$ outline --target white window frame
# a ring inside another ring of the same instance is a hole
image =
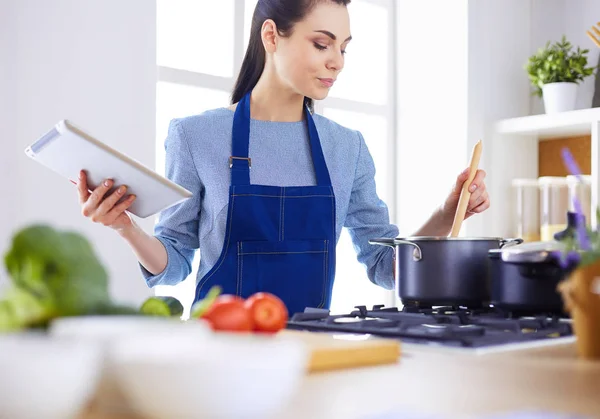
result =
[[[384,117],[387,122],[387,154],[388,158],[387,165],[391,179],[386,193],[391,222],[394,223],[396,218],[396,195],[397,175],[395,162],[397,126],[396,121],[396,82],[395,71],[388,71],[388,90],[387,105],[381,105],[333,97],[329,97],[321,101],[315,101],[315,112],[321,114],[325,108],[362,113]],[[245,13],[246,1],[235,0],[233,8],[234,29],[233,60],[234,69],[232,77],[225,77],[157,65],[157,83],[166,82],[188,86],[213,89],[230,93],[234,86],[245,52]],[[389,35],[388,49],[390,69],[396,69],[396,4],[395,0],[360,0],[362,1],[378,5],[388,10],[388,21]],[[383,292],[384,298],[383,304],[387,306],[398,306],[398,301],[395,291]]]

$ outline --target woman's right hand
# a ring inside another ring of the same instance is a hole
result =
[[[126,211],[135,200],[135,195],[131,195],[121,202],[116,204],[125,194],[127,188],[123,185],[107,196],[104,195],[113,187],[113,181],[109,179],[106,180],[91,193],[88,189],[86,173],[82,170],[79,176],[78,188],[79,200],[83,216],[88,218],[92,221],[114,229],[114,230],[121,231],[133,226],[132,220]]]

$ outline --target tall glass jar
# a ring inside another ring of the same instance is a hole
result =
[[[539,184],[538,179],[513,179],[512,183],[513,191],[513,196],[515,205],[514,210],[515,222],[513,228],[513,234],[517,237],[521,238],[526,242],[534,242],[540,240],[540,229]]]
[[[581,182],[576,176],[568,175],[567,180],[569,191],[569,211],[575,212],[574,199],[577,198],[581,204],[583,213],[585,217],[586,223],[590,227],[593,213],[591,206],[591,175],[585,175],[581,176],[582,180]]]
[[[569,190],[566,177],[548,177],[539,177],[541,210],[540,212],[541,224],[541,241],[548,241],[554,240],[554,234],[565,229],[567,225],[567,214],[569,210]]]

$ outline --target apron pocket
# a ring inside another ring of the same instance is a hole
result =
[[[291,315],[296,312],[303,311],[307,307],[322,307],[325,301],[325,293],[327,289],[327,280],[329,268],[328,240],[289,240],[280,242],[258,241],[242,241],[237,243],[237,294],[245,298],[256,292],[262,291],[274,294],[281,298],[286,304]]]

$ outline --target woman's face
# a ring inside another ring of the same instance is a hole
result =
[[[331,1],[324,1],[318,3],[308,15],[301,21],[295,24],[289,37],[277,36],[276,47],[272,55],[275,68],[280,79],[298,94],[317,100],[324,99],[343,68],[345,49],[351,38],[348,12],[346,7]]]

